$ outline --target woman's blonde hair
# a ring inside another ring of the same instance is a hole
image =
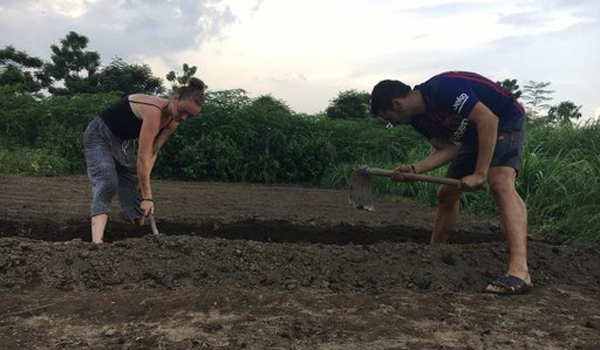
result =
[[[197,78],[193,77],[189,79],[188,85],[179,88],[177,92],[180,100],[189,99],[193,100],[195,102],[200,106],[204,104],[206,97],[205,91],[207,87],[203,81]]]

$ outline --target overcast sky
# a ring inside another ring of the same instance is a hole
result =
[[[523,87],[528,81],[551,82],[555,104],[567,100],[583,106],[584,117],[592,118],[600,114],[600,0],[484,0],[478,1],[404,0],[0,0],[0,46],[10,45],[33,56],[49,59],[51,44],[56,44],[71,30],[90,38],[88,49],[99,52],[103,66],[119,56],[129,63],[148,64],[155,75],[163,78],[170,69],[181,73],[181,63],[199,66],[197,76],[204,80],[211,90],[241,88],[250,92],[253,98],[265,93],[286,101],[294,111],[312,113],[324,110],[339,91],[354,89],[368,91],[380,80],[390,78],[415,85],[438,73],[449,70],[466,70],[478,72],[494,80],[516,78]]]

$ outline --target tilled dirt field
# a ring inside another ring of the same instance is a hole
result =
[[[480,293],[487,283],[504,272],[507,259],[506,246],[497,224],[465,217],[450,246],[427,245],[433,212],[411,202],[378,198],[375,213],[357,211],[347,206],[346,192],[306,188],[214,183],[154,181],[157,223],[162,235],[153,237],[149,227],[135,228],[121,221],[116,207],[103,246],[91,245],[87,214],[91,192],[86,178],[29,178],[0,175],[0,349],[494,349],[600,349],[600,247],[588,245],[564,245],[532,239],[529,243],[529,261],[535,286],[534,293],[521,296],[501,297]]]

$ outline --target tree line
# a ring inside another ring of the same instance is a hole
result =
[[[550,82],[541,82],[529,81],[521,90],[516,79],[506,79],[497,83],[512,94],[514,98],[523,103],[526,109],[528,121],[539,124],[542,123],[547,123],[555,125],[565,125],[570,124],[575,120],[581,119],[582,115],[580,111],[582,107],[577,105],[571,101],[563,101],[556,105],[550,105],[549,103],[552,99],[553,90],[548,89]]]
[[[22,90],[32,93],[37,93],[43,90],[54,96],[72,96],[84,93],[94,93],[115,92],[124,95],[140,92],[159,95],[167,94],[177,87],[186,84],[197,71],[197,67],[183,63],[181,74],[171,71],[165,77],[171,84],[171,90],[166,90],[162,79],[154,76],[149,66],[145,64],[131,64],[118,57],[113,59],[108,65],[102,67],[99,52],[87,50],[90,39],[85,36],[72,31],[57,43],[50,46],[51,54],[49,62],[32,56],[23,51],[19,51],[10,45],[0,50],[0,86],[20,86]],[[550,105],[553,91],[548,88],[551,83],[530,81],[521,89],[516,79],[507,78],[497,83],[512,94],[514,98],[524,103],[528,113],[528,119],[537,123],[547,123],[557,125],[565,125],[581,118],[581,107],[570,101],[563,101],[556,105]],[[347,90],[339,93],[321,115],[333,119],[367,119],[371,117],[369,110],[369,93],[355,90]]]
[[[49,62],[36,57],[32,57],[23,51],[19,51],[10,45],[0,50],[0,85],[5,86],[18,85],[25,91],[32,93],[37,93],[43,90],[54,96],[73,96],[79,94],[85,94],[109,92],[117,92],[123,95],[141,92],[160,95],[167,92],[162,79],[154,76],[149,66],[145,64],[130,64],[117,57],[104,67],[101,66],[100,56],[99,52],[87,50],[89,40],[86,36],[70,31],[59,43],[50,46],[51,54]],[[197,68],[184,64],[182,76],[172,71],[165,77],[175,86],[185,84],[189,78],[195,74]]]

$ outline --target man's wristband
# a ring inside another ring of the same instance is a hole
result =
[[[416,174],[417,174],[415,166],[412,164],[410,164],[410,168],[411,168],[413,173]]]
[[[147,201],[154,202],[153,199],[149,198],[142,198],[141,201]]]

